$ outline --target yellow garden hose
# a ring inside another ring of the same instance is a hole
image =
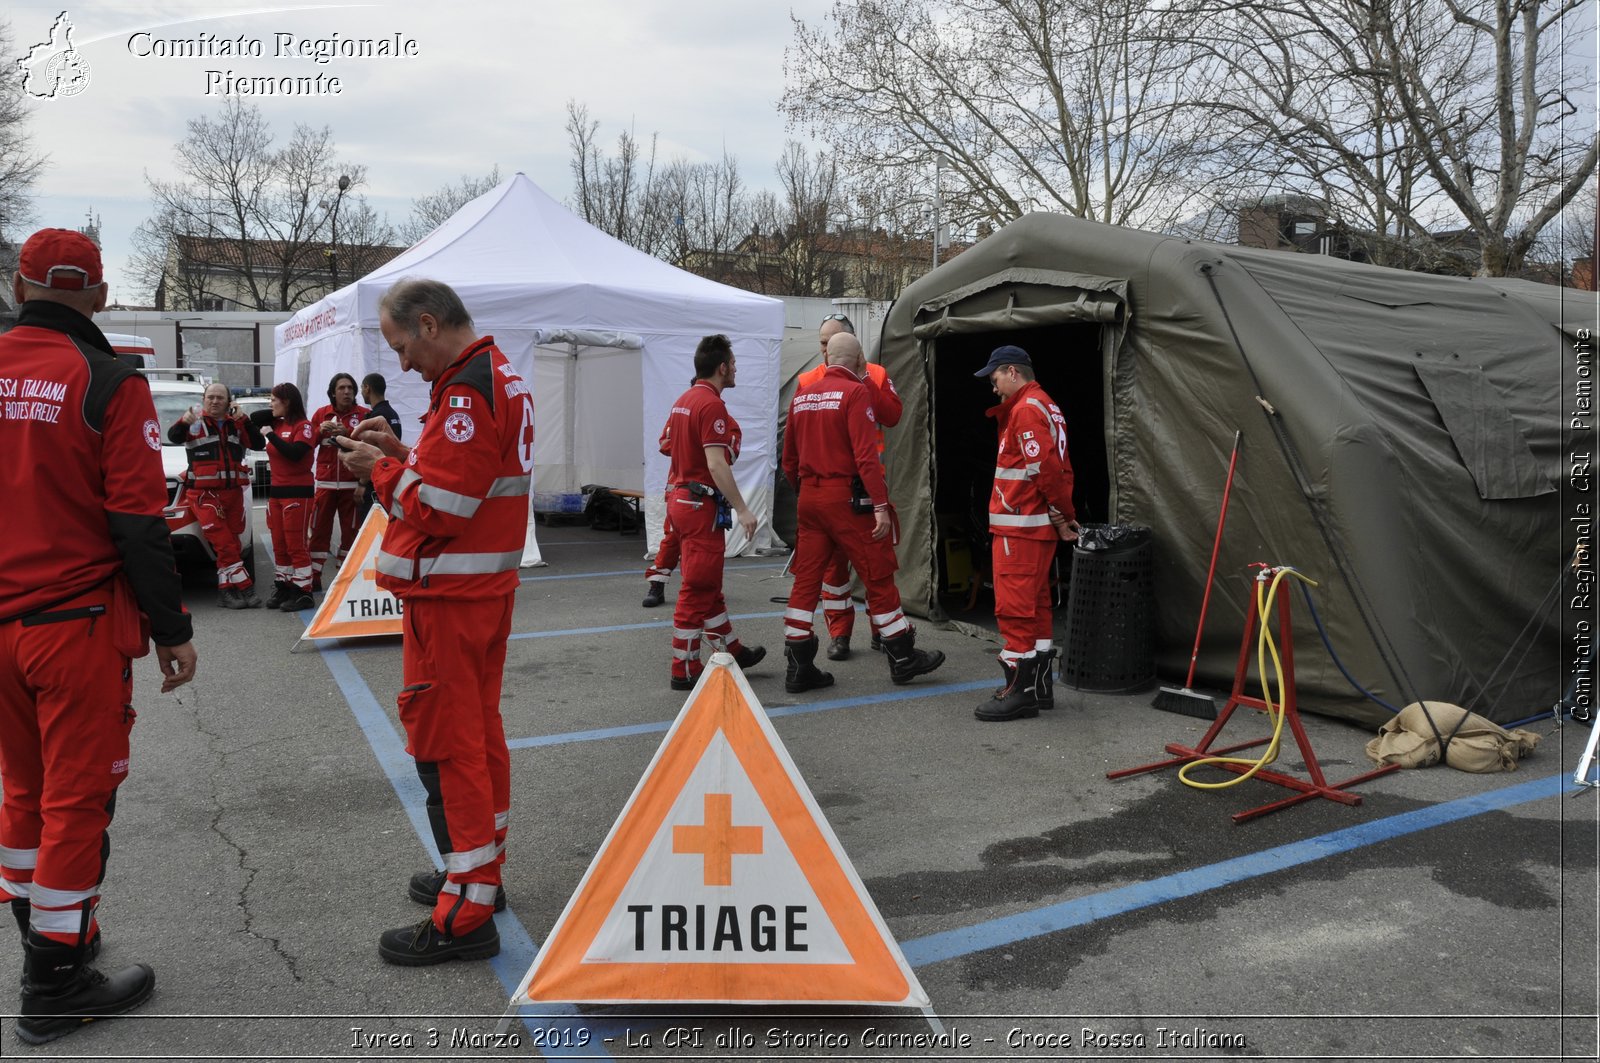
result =
[[[1273,731],[1271,739],[1259,759],[1219,756],[1205,757],[1192,761],[1179,769],[1178,776],[1184,784],[1198,789],[1217,790],[1236,785],[1250,778],[1266,766],[1274,762],[1278,754],[1285,714],[1282,708],[1284,681],[1281,659],[1270,629],[1271,610],[1280,583],[1288,575],[1314,587],[1319,584],[1290,567],[1282,566],[1273,570],[1264,570],[1255,581],[1255,598],[1259,628],[1258,643],[1258,673],[1261,678],[1263,699],[1267,713],[1273,717]],[[1188,777],[1190,769],[1209,764],[1225,764],[1248,765],[1248,770],[1222,782],[1199,782]],[[1272,662],[1277,694],[1276,700],[1269,685],[1266,664],[1269,654]],[[1267,571],[1275,572],[1269,586],[1264,586]]]

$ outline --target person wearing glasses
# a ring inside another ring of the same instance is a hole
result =
[[[855,608],[850,592],[852,581],[851,566],[843,548],[835,544],[824,569],[822,592],[822,605],[830,638],[827,659],[835,661],[847,660],[851,654],[850,644],[855,618]],[[903,405],[883,365],[866,362],[862,381],[867,387],[869,401],[876,415],[876,452],[881,467],[885,446],[884,429],[898,425],[903,412]],[[847,315],[831,314],[823,319],[818,333],[823,360],[818,366],[802,374],[797,380],[797,391],[810,387],[822,379],[828,368],[827,352],[830,339],[839,334],[855,335],[855,329]],[[871,650],[878,651],[882,648],[878,624],[872,624]]]
[[[1037,382],[1029,355],[1021,347],[1007,345],[994,349],[987,364],[974,376],[988,379],[1001,402],[986,412],[998,422],[999,444],[989,510],[996,617],[1004,645],[998,657],[1007,682],[974,711],[979,720],[995,722],[1036,716],[1041,708],[1052,708],[1051,664],[1055,654],[1048,576],[1059,541],[1075,541],[1079,529],[1072,502],[1073,475],[1067,449],[1066,422],[1059,408]]]

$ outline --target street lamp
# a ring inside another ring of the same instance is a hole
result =
[[[351,184],[351,178],[347,175],[341,175],[337,182],[337,194],[331,208],[331,248],[328,253],[332,282],[332,290],[339,290],[337,222],[339,209],[343,197]]]

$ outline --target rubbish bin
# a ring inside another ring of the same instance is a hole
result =
[[[1078,690],[1127,693],[1149,688],[1156,680],[1152,641],[1152,533],[1148,527],[1110,524],[1085,524],[1073,550],[1065,651],[1061,669],[1061,683]]]

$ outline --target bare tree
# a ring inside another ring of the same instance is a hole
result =
[[[668,247],[671,222],[662,200],[662,172],[657,168],[656,137],[652,135],[646,150],[629,130],[619,134],[615,155],[604,154],[598,142],[599,121],[589,119],[587,106],[569,100],[566,126],[572,151],[571,166],[574,179],[574,211],[595,227],[649,254],[660,255]]]
[[[499,185],[502,180],[498,163],[488,173],[478,179],[464,174],[457,184],[447,185],[433,192],[413,200],[411,216],[397,229],[398,239],[409,245],[420,241],[467,203]]]
[[[1220,139],[1214,115],[1187,106],[1188,101],[1208,95],[1221,66],[1214,57],[1187,45],[1171,6],[1138,0],[838,0],[823,27],[796,21],[786,60],[786,94],[781,105],[791,124],[830,144],[852,186],[889,181],[931,200],[938,156],[948,164],[939,196],[957,226],[1007,222],[1030,210],[1047,209],[1110,223],[1162,227],[1195,211],[1194,189],[1207,185],[1205,168]]]
[[[1227,62],[1230,83],[1209,102],[1241,123],[1240,141],[1268,148],[1257,157],[1260,187],[1316,196],[1355,227],[1370,233],[1374,259],[1392,264],[1433,268],[1451,254],[1471,256],[1483,274],[1516,273],[1543,229],[1596,168],[1594,125],[1579,120],[1576,101],[1594,90],[1594,71],[1576,53],[1584,0],[1303,0],[1292,4],[1246,0],[1197,0],[1182,7],[1185,20],[1205,33],[1189,35],[1189,44]]]
[[[665,168],[660,184],[663,210],[669,222],[663,255],[668,261],[725,283],[735,279],[739,271],[732,252],[750,230],[753,218],[751,195],[744,183],[736,157],[726,152],[717,163],[693,163],[677,158]]]
[[[233,98],[226,102],[217,116],[191,119],[184,138],[174,148],[179,178],[168,182],[146,176],[155,211],[135,233],[135,274],[190,306],[268,310],[293,309],[321,297],[337,280],[359,277],[373,247],[393,242],[390,227],[372,213],[362,196],[347,194],[365,183],[365,167],[338,161],[331,131],[297,125],[289,141],[278,148],[260,109]]]
[[[32,187],[46,166],[46,158],[33,152],[26,126],[28,114],[21,81],[13,76],[0,79],[0,243],[32,218]],[[0,55],[13,55],[12,40],[9,24],[0,21]]]

